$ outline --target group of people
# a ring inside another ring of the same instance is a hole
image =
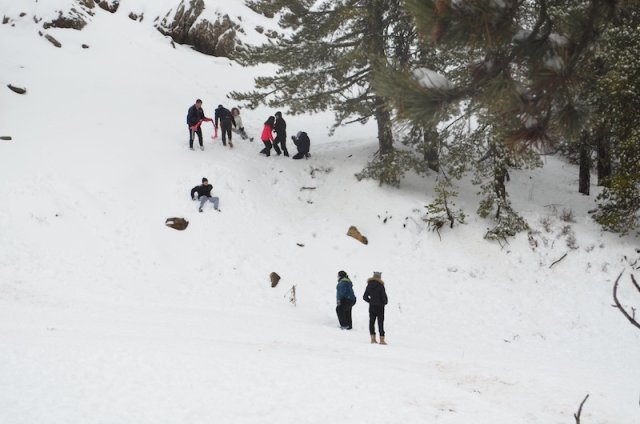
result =
[[[230,110],[221,105],[216,108],[213,120],[205,115],[201,99],[197,99],[195,103],[188,109],[187,118],[187,123],[189,130],[189,148],[193,150],[194,137],[197,136],[201,151],[204,148],[201,125],[205,122],[213,122],[215,130],[215,139],[220,128],[222,142],[224,146],[233,147],[232,136],[232,131],[236,131],[242,139],[248,139],[239,109],[234,107]],[[279,155],[283,154],[289,158],[289,154],[286,144],[287,135],[286,130],[287,124],[279,110],[264,123],[261,139],[265,147],[259,152],[268,157],[272,149]],[[293,155],[293,159],[309,158],[310,154],[310,140],[306,132],[302,131],[291,137],[297,148],[297,154]]]
[[[388,300],[384,284],[380,272],[374,272],[372,277],[367,280],[367,285],[362,299],[369,304],[369,330],[371,338],[371,343],[379,343],[376,338],[375,325],[377,321],[380,338],[379,344],[386,345],[385,339],[384,322],[384,310]],[[336,311],[341,329],[348,330],[352,330],[352,309],[356,302],[356,297],[353,290],[353,285],[345,271],[338,271],[338,283],[336,287],[336,294],[337,302]]]

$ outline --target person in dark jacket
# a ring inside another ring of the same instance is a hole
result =
[[[189,108],[187,116],[187,122],[189,130],[189,145],[191,150],[193,150],[193,143],[194,133],[197,134],[199,143],[201,150],[204,150],[202,132],[202,130],[199,126],[195,129],[191,128],[194,127],[202,120],[209,119],[205,117],[204,111],[202,107],[202,99],[197,99],[194,105]]]
[[[336,287],[336,292],[337,302],[336,311],[341,329],[352,330],[352,316],[351,312],[353,306],[356,302],[356,297],[353,290],[353,285],[345,271],[338,271],[338,283]]]
[[[236,127],[236,123],[232,114],[229,110],[225,108],[220,104],[215,111],[215,126],[217,129],[219,124],[222,132],[222,141],[224,146],[226,146],[226,141],[228,137],[230,147],[233,147],[232,140],[232,127]]]
[[[374,272],[374,276],[367,280],[367,286],[363,298],[369,305],[369,329],[371,337],[371,343],[377,343],[375,329],[375,322],[378,321],[378,327],[380,335],[380,344],[386,345],[384,327],[384,310],[385,306],[388,302],[388,300],[383,281],[380,272]]]
[[[291,158],[293,159],[300,159],[309,157],[310,145],[310,140],[306,132],[302,131],[299,131],[296,136],[291,136],[292,140],[297,147],[298,153]]]
[[[273,148],[279,156],[281,152],[279,145],[281,145],[284,156],[289,156],[288,151],[286,147],[286,121],[282,117],[282,113],[278,111],[274,115],[275,117],[274,132],[276,132],[276,136],[273,142]]]
[[[209,200],[213,205],[215,210],[219,212],[221,211],[219,208],[219,198],[211,195],[212,185],[209,184],[207,178],[202,178],[202,185],[194,187],[191,191],[191,196],[193,200],[200,199],[200,203],[199,212],[203,212],[203,208],[205,203]],[[199,195],[196,199],[195,194]]]

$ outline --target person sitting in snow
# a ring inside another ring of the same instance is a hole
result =
[[[299,152],[291,158],[296,160],[298,159],[307,158],[311,155],[309,154],[310,148],[310,140],[306,132],[300,131],[296,135],[291,137]]]
[[[352,308],[356,301],[356,297],[353,290],[353,285],[345,271],[338,271],[338,283],[336,287],[336,292],[337,302],[336,311],[341,329],[352,330]]]
[[[245,140],[249,138],[245,130],[243,123],[242,117],[240,116],[240,112],[239,108],[235,107],[230,110],[234,120],[237,127],[237,131],[240,135],[243,140]],[[253,140],[253,138],[250,138],[251,143]]]
[[[384,312],[385,306],[388,302],[387,296],[383,281],[380,272],[374,272],[373,276],[367,280],[367,287],[364,293],[363,299],[369,304],[369,329],[371,337],[371,343],[378,343],[376,339],[375,326],[376,319],[377,319],[380,336],[380,344],[386,345],[384,327]]]
[[[228,138],[230,147],[233,147],[232,140],[232,126],[236,128],[236,123],[233,116],[229,110],[225,108],[220,104],[215,111],[215,127],[217,130],[219,123],[222,133],[222,141],[224,146],[226,146],[226,139]]]
[[[191,196],[193,200],[200,199],[200,203],[199,212],[203,212],[203,208],[205,203],[209,200],[213,205],[214,209],[219,212],[221,211],[219,208],[219,198],[217,197],[211,196],[212,185],[209,184],[207,178],[202,178],[202,185],[194,187],[191,191]],[[196,199],[195,194],[199,195]]]
[[[202,99],[197,99],[194,105],[191,106],[188,110],[187,118],[187,122],[189,130],[189,145],[191,150],[193,150],[193,143],[194,133],[197,134],[199,143],[201,150],[204,150],[202,132],[200,125],[203,121],[211,121],[211,119],[206,117],[203,110],[202,105]]]

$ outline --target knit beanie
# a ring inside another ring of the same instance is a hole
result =
[[[348,277],[347,273],[344,271],[342,270],[338,272],[338,277],[342,279],[343,278],[344,278]]]

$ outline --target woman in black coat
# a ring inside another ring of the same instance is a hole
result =
[[[378,327],[380,335],[380,344],[386,345],[384,327],[384,310],[385,306],[388,302],[387,296],[383,281],[380,272],[374,272],[374,276],[367,280],[367,287],[364,293],[363,299],[369,304],[369,327],[371,338],[371,343],[377,343],[375,329],[375,322],[378,321]]]

